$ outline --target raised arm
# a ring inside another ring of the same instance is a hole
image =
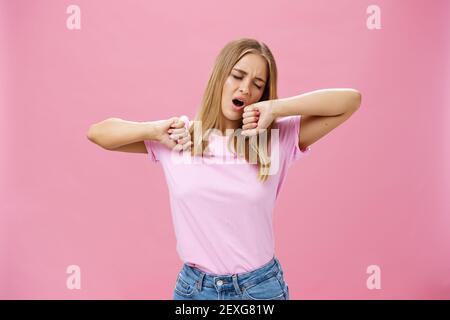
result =
[[[316,90],[292,97],[280,99],[262,101],[245,107],[243,115],[243,135],[254,135],[261,130],[266,128],[278,117],[282,117],[296,115],[301,115],[301,123],[299,127],[299,149],[304,150],[310,145],[321,138],[346,121],[355,112],[359,109],[362,99],[361,93],[354,89],[346,88],[326,89]]]
[[[109,118],[98,123],[91,125],[87,133],[87,139],[107,150],[138,153],[148,153],[143,140],[154,140],[159,142],[170,148],[174,148],[177,144],[176,139],[185,136],[184,131],[176,128],[183,128],[184,124],[178,117],[173,117],[166,120],[162,120],[145,122],[137,122],[125,120],[118,118]],[[183,139],[180,143],[179,148],[189,147]],[[176,130],[178,135],[170,134],[169,129]]]
[[[132,149],[128,152],[140,152],[147,153],[143,140],[147,139],[158,140],[158,130],[153,122],[139,122],[129,121],[118,118],[110,118],[91,125],[87,133],[87,137],[89,140],[107,150],[115,150],[121,147],[125,147],[125,149]]]

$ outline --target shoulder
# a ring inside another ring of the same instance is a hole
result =
[[[291,115],[293,116],[280,117],[276,118],[275,122],[274,120],[275,125],[282,127],[285,127],[293,125],[295,122],[300,120],[301,115]]]
[[[280,137],[283,136],[291,136],[295,133],[297,133],[298,135],[300,119],[301,115],[291,115],[293,116],[281,117],[277,118],[274,122],[274,126],[272,126],[276,129],[279,129],[279,133]]]

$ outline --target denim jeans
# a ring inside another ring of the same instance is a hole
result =
[[[268,263],[257,269],[249,272],[230,275],[215,275],[206,273],[196,268],[185,263],[178,275],[173,295],[173,300],[289,300],[289,291],[288,286],[284,279],[282,268],[277,258],[274,256]]]

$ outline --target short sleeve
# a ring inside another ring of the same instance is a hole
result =
[[[276,124],[280,131],[279,130],[280,147],[284,150],[284,154],[286,155],[288,162],[292,162],[310,154],[310,149],[309,145],[304,151],[299,148],[299,141],[300,123],[301,115],[295,115],[293,116],[284,117],[276,119]]]
[[[144,140],[144,143],[146,147],[148,154],[149,157],[151,161],[156,163],[160,161],[160,151],[161,147],[164,147],[159,142],[152,140]]]
[[[299,137],[301,134],[301,115],[297,115],[299,116],[293,116],[294,130],[295,141],[294,156],[293,160],[296,160],[308,155],[309,155],[311,149],[309,145],[305,150],[301,150],[299,147]]]

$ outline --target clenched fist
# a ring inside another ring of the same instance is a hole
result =
[[[178,151],[183,150],[189,150],[192,144],[190,135],[187,127],[185,124],[183,117],[172,117],[172,118],[165,120],[156,121],[154,124],[157,132],[156,136],[158,141],[171,149]]]
[[[259,102],[249,105],[244,108],[243,118],[242,135],[248,136],[252,136],[257,134],[261,131],[268,128],[275,119],[273,111],[273,100],[268,100]]]

